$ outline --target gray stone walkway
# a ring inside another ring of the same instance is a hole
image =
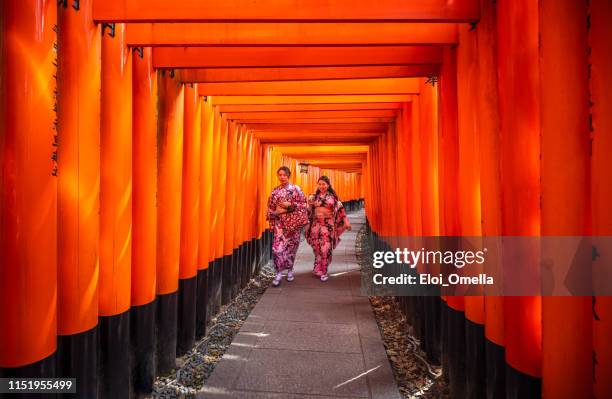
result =
[[[360,277],[355,255],[356,233],[364,223],[365,217],[362,211],[350,215],[353,231],[344,233],[341,244],[335,249],[329,280],[323,283],[312,275],[313,259],[312,249],[305,241],[301,243],[295,265],[296,279],[289,284],[284,278],[279,288],[269,287],[255,307],[199,394],[197,398],[318,398],[401,398],[396,384],[368,298],[360,295]]]

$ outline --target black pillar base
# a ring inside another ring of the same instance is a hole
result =
[[[255,257],[254,261],[254,265],[253,276],[257,275],[260,271],[262,266],[263,261],[262,250],[262,237],[255,239],[254,244]]]
[[[99,398],[116,398],[118,399],[130,398],[132,394],[130,358],[130,312],[127,311],[117,315],[100,317],[99,326],[100,350],[99,362],[100,366],[99,383]]]
[[[209,307],[209,290],[208,277],[210,268],[198,270],[197,276],[196,301],[196,315],[195,338],[199,339],[206,335],[206,330]]]
[[[486,370],[484,325],[478,324],[466,319],[465,322],[465,351],[466,355],[465,359],[466,367],[466,399],[479,399],[485,397],[486,387]]]
[[[528,375],[517,370],[508,364],[506,364],[506,399],[541,399],[541,379]]]
[[[223,262],[223,258],[216,258],[213,263],[213,274],[211,290],[211,294],[212,308],[211,317],[219,313],[220,308],[221,304],[222,290],[222,284]]]
[[[231,287],[231,298],[232,300],[237,297],[238,293],[240,289],[240,274],[242,255],[242,251],[243,249],[241,244],[239,247],[235,248],[232,253],[232,274],[230,283]]]
[[[268,262],[272,260],[272,252],[273,236],[273,232],[268,230],[267,233],[267,239],[265,251],[266,251],[267,261]]]
[[[130,310],[131,344],[132,350],[132,378],[134,390],[136,396],[150,394],[153,390],[153,386],[155,378],[156,309],[157,307],[157,298],[150,303],[138,306],[133,306]]]
[[[157,332],[156,359],[157,363],[156,366],[158,375],[167,375],[175,366],[177,342],[177,324],[178,292],[167,294],[159,295],[157,299],[157,320],[156,324]]]
[[[213,295],[214,275],[215,271],[214,270],[214,261],[210,261],[208,265],[208,270],[206,280],[207,287],[206,288],[207,301],[206,308],[206,325],[208,329],[208,327],[214,313],[214,299]]]
[[[57,360],[57,353],[53,353],[53,354],[41,360],[31,364],[17,367],[4,368],[0,366],[0,378],[55,378],[57,370],[56,366]],[[28,399],[33,397],[33,394],[11,394],[6,396],[7,398],[24,399]],[[35,398],[48,399],[55,399],[59,396],[55,394],[41,394],[35,394]],[[77,383],[77,390],[78,388],[78,381]]]
[[[486,383],[486,399],[505,399],[505,369],[506,365],[505,360],[505,350],[503,346],[498,345],[487,339],[485,339]]]
[[[98,398],[98,344],[99,340],[98,331],[98,325],[93,328],[84,332],[72,335],[58,336],[57,363],[57,376],[64,378],[76,378],[77,382],[76,386],[77,390],[76,395],[72,394],[66,394],[65,397],[91,399]]]
[[[440,298],[441,302],[442,302],[440,307],[441,313],[441,357],[441,362],[443,373],[443,377],[447,382],[449,379],[449,371],[451,367],[450,361],[449,350],[449,340],[450,342],[449,333],[449,318],[450,308],[447,303]]]
[[[441,321],[440,305],[441,300],[439,296],[429,296],[424,298],[425,304],[426,328],[425,326],[426,337],[424,350],[430,362],[437,364],[441,364],[441,346],[440,342],[441,338],[440,334],[441,330],[440,320]]]
[[[178,302],[178,315],[176,357],[182,356],[192,348],[195,342],[196,319],[197,275],[190,278],[184,279],[179,279]]]
[[[243,253],[241,265],[240,278],[240,290],[244,289],[247,285],[250,278],[251,267],[250,266],[250,261],[252,258],[252,241],[245,241],[243,244]]]
[[[224,256],[222,262],[223,266],[222,267],[221,294],[221,305],[226,305],[230,303],[232,299],[232,271],[233,267],[232,263],[233,259],[232,253]]]
[[[447,333],[448,341],[448,350],[450,365],[448,372],[451,393],[454,398],[466,398],[466,364],[465,360],[466,356],[465,339],[465,323],[464,312],[458,311],[449,307],[448,310],[448,329]]]

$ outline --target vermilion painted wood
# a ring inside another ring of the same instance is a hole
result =
[[[223,68],[183,69],[181,73],[181,79],[185,82],[227,83],[232,82],[258,82],[306,80],[321,80],[371,78],[429,77],[438,75],[439,65],[435,64],[415,64],[410,65],[362,66],[345,66],[323,67],[314,66],[301,68],[299,67]]]
[[[327,96],[214,96],[211,101],[215,105],[269,105],[292,104],[330,104],[351,103],[355,104],[368,103],[388,103],[407,102],[411,101],[414,97],[413,95],[362,95],[358,96],[342,95],[331,95]]]
[[[245,82],[223,83],[202,83],[198,85],[199,94],[203,96],[228,95],[251,95],[255,96],[266,95],[330,95],[407,94],[417,94],[419,90],[418,78],[385,78],[383,79],[356,79],[297,81],[275,82]]]
[[[337,66],[411,65],[416,64],[437,64],[441,63],[442,48],[437,46],[381,46],[377,47],[363,46],[321,47],[245,47],[154,47],[154,67],[159,68],[182,68],[273,67]]]
[[[538,4],[523,0],[497,3],[499,101],[501,136],[501,147],[500,156],[502,179],[502,235],[539,236],[541,223],[540,212],[540,117],[538,58]],[[504,303],[506,362],[516,370],[532,377],[541,377],[541,297],[504,297]],[[535,268],[538,263],[539,251],[536,247],[526,260]],[[513,261],[507,259],[505,267],[511,267]]]
[[[235,113],[246,112],[250,113],[279,112],[317,111],[334,111],[375,110],[397,110],[401,109],[401,103],[358,103],[356,104],[293,104],[249,105],[222,105],[218,106],[219,111],[223,113]]]
[[[198,268],[199,222],[200,180],[200,159],[202,106],[197,90],[197,85],[184,85],[184,115],[183,138],[183,156],[181,208],[180,252],[179,279],[193,278],[196,274]]]
[[[478,95],[479,91],[478,80],[479,73],[478,66],[478,42],[477,33],[466,26],[460,28],[460,37],[463,45],[457,48],[457,79],[459,135],[459,202],[460,231],[462,236],[477,237],[482,235],[481,219],[480,178],[480,160],[477,122],[478,116]],[[464,298],[465,306],[465,318],[482,326],[485,320],[484,307],[484,296],[468,296]],[[462,245],[478,247],[483,244],[476,242],[468,242],[462,239]],[[470,270],[476,275],[484,270],[475,267]],[[473,287],[478,289],[482,290],[482,287]]]
[[[248,123],[247,125],[250,130],[255,131],[268,131],[289,132],[293,131],[300,132],[332,131],[348,133],[354,133],[369,132],[382,133],[386,131],[388,123],[312,123],[308,124],[282,123]]]
[[[115,29],[115,38],[105,34],[102,38],[102,58],[100,153],[101,179],[100,184],[100,264],[99,287],[99,312],[101,316],[113,316],[127,311],[131,304],[132,201],[132,50],[125,45],[125,24],[116,24]]]
[[[307,21],[311,22],[322,21],[364,21],[453,22],[477,21],[479,17],[479,3],[475,0],[436,0],[407,2],[400,0],[380,0],[375,5],[365,0],[339,0],[332,2],[325,0],[263,0],[255,5],[247,0],[217,0],[203,2],[199,0],[184,0],[180,2],[169,0],[95,0],[94,5],[94,19],[98,21],[119,22],[188,21]]]
[[[157,205],[158,224],[157,237],[157,295],[176,293],[178,289],[180,251],[181,194],[182,186],[183,141],[184,125],[184,87],[177,78],[172,78],[167,73],[159,78],[159,97],[158,164],[158,182]]]
[[[62,50],[58,55],[58,89],[62,94],[58,98],[58,123],[61,128],[61,144],[58,148],[58,158],[61,168],[58,178],[58,334],[70,335],[88,331],[98,324],[98,302],[100,210],[100,134],[91,134],[91,131],[100,131],[101,40],[100,27],[94,24],[90,14],[61,7],[58,11],[59,27],[59,46]],[[80,3],[84,10],[92,8],[91,1]]]
[[[592,231],[593,235],[612,236],[612,209],[609,205],[612,201],[612,169],[609,164],[612,157],[612,115],[609,111],[612,107],[612,76],[609,72],[612,68],[612,42],[609,38],[612,34],[612,3],[605,0],[593,0],[590,7],[591,23],[590,38],[592,74],[590,84],[592,99],[593,131],[590,135],[593,139],[591,165],[591,187]],[[593,344],[596,361],[595,368],[595,395],[599,398],[612,397],[612,379],[607,376],[612,375],[612,342],[609,338],[612,334],[612,297],[596,297],[593,319]],[[609,272],[592,276],[595,285],[610,281]],[[601,264],[610,264],[610,257],[600,258]]]
[[[151,48],[144,49],[142,58],[138,56],[133,57],[133,104],[132,108],[133,128],[133,190],[132,201],[138,205],[133,207],[132,260],[132,287],[131,306],[146,305],[155,299],[156,291],[157,237],[157,169],[150,166],[157,163],[157,123],[158,111],[157,106],[158,84],[158,77],[152,66],[152,57]]]
[[[201,129],[200,168],[200,192],[199,215],[199,237],[200,241],[198,247],[198,269],[207,269],[210,261],[214,261],[212,229],[212,218],[213,214],[212,203],[213,182],[214,142],[214,112],[211,101],[205,101],[201,99],[202,103],[201,120]]]
[[[496,29],[495,8],[491,2],[482,2],[481,18],[478,31],[479,99],[479,113],[478,122],[480,154],[480,193],[482,225],[482,234],[486,236],[501,236],[501,180],[499,158],[500,148],[500,141],[497,81]],[[500,346],[504,345],[503,298],[490,296],[485,296],[485,335],[488,340]],[[493,267],[498,266],[501,259],[491,256],[496,251],[490,251],[488,261]]]
[[[127,39],[130,46],[188,46],[292,46],[314,45],[319,46],[342,45],[448,45],[457,43],[456,25],[452,23],[324,23],[311,22],[286,23],[244,23],[211,22],[207,23],[137,23],[129,25]]]
[[[0,202],[0,321],[0,367],[19,367],[39,361],[56,352],[57,318],[57,181],[53,174],[54,165],[52,159],[54,136],[58,133],[53,129],[55,116],[53,112],[56,68],[53,63],[57,54],[52,50],[56,37],[52,27],[57,23],[57,1],[4,1],[0,3],[0,34],[2,38],[0,49],[0,79],[2,86],[0,93],[0,163],[1,167]]]
[[[564,1],[543,1],[539,7],[540,44],[540,87],[542,142],[541,182],[542,186],[542,235],[559,236],[581,236],[590,234],[591,221],[589,216],[590,196],[589,88],[587,79],[567,79],[567,76],[587,76],[587,3]],[[542,302],[542,397],[592,397],[593,376],[592,329],[592,297],[543,297]],[[559,24],[564,26],[563,32],[555,31]]]

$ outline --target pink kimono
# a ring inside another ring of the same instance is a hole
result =
[[[301,228],[308,223],[306,199],[302,191],[297,185],[287,184],[276,187],[272,192],[268,200],[267,217],[274,234],[272,248],[274,265],[278,273],[284,270],[292,270],[299,245]],[[273,214],[279,204],[286,201],[290,202],[294,208],[291,211],[280,215]]]
[[[343,205],[335,196],[329,193],[315,195],[314,201],[321,201],[322,205],[330,210],[330,216],[322,218],[315,215],[315,205],[309,206],[309,215],[310,223],[307,227],[306,232],[306,237],[307,241],[312,247],[315,255],[314,272],[318,275],[325,275],[332,260],[332,252],[340,241],[340,235],[345,231],[348,224],[347,217]]]

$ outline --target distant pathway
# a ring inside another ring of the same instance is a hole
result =
[[[296,279],[290,283],[283,279],[280,287],[267,289],[198,395],[198,398],[271,398],[275,399],[308,398],[401,398],[399,393],[368,298],[360,295],[360,277],[355,255],[356,234],[365,222],[364,211],[349,215],[354,230],[342,235],[342,241],[335,251],[328,281],[323,283],[312,275],[313,254],[309,245],[302,240],[295,265]]]

